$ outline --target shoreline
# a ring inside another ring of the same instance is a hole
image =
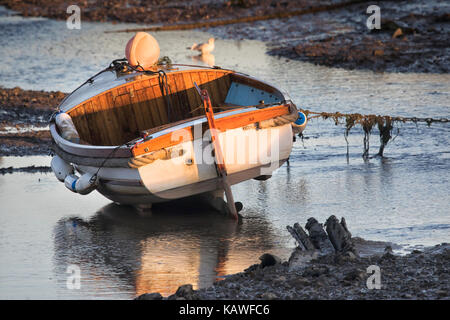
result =
[[[450,258],[450,244],[444,243],[421,250],[415,250],[404,256],[394,255],[388,243],[384,243],[386,247],[383,253],[360,256],[342,255],[333,253],[319,257],[308,262],[299,264],[294,261],[295,250],[289,261],[279,262],[265,267],[264,262],[250,266],[242,272],[228,276],[223,280],[215,282],[211,287],[194,290],[191,284],[181,285],[174,294],[164,297],[157,292],[142,294],[134,299],[139,300],[214,300],[218,299],[255,300],[301,300],[305,299],[322,300],[359,300],[398,299],[402,300],[419,299],[443,299],[448,300],[450,296],[449,262]],[[380,267],[381,283],[381,289],[368,288],[367,281],[371,273],[367,271],[369,266],[376,266]],[[369,246],[373,245],[380,246],[382,242],[367,241],[360,238],[351,238]]]
[[[446,45],[450,40],[450,4],[437,0],[433,0],[423,3],[418,0],[411,1],[360,1],[334,9],[285,18],[234,24],[201,29],[209,32],[218,37],[229,39],[247,39],[263,41],[269,43],[268,54],[331,67],[371,70],[377,72],[450,73],[450,51]],[[149,6],[137,1],[127,7],[123,0],[113,0],[108,8],[93,6],[86,3],[80,4],[82,12],[82,21],[113,22],[173,25],[200,22],[211,22],[237,18],[261,16],[342,4],[350,1],[339,0],[317,1],[307,0],[301,1],[287,0],[280,3],[266,0],[260,1],[231,1],[215,2],[207,0],[198,3],[193,1],[189,2],[171,1],[164,4],[154,0]],[[66,4],[63,0],[39,4],[0,0],[0,4],[27,17],[41,16],[61,20],[67,18]],[[370,14],[365,13],[369,4],[375,4],[380,7],[381,21],[381,29],[369,31],[365,23]]]

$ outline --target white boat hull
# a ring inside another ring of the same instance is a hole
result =
[[[182,143],[176,147],[185,150],[181,156],[166,160],[158,160],[135,169],[131,168],[118,168],[75,165],[75,167],[81,174],[98,172],[99,180],[97,190],[106,197],[117,203],[142,206],[191,196],[221,190],[222,186],[221,178],[217,174],[216,165],[208,156],[208,142],[202,138]],[[286,125],[264,129],[246,129],[240,128],[224,132],[219,135],[224,154],[230,184],[234,184],[257,177],[269,175],[287,160],[291,152],[293,140],[291,123]]]

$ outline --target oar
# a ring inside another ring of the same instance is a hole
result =
[[[200,95],[204,105],[205,111],[207,118],[213,144],[216,163],[219,173],[222,178],[223,186],[227,200],[227,204],[231,215],[233,219],[238,220],[238,216],[237,211],[235,205],[234,198],[229,184],[227,178],[227,173],[223,155],[219,139],[217,130],[215,124],[214,114],[209,95],[206,89],[201,90],[195,82],[194,83],[195,87]]]

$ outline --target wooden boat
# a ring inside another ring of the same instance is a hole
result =
[[[300,114],[287,93],[271,85],[241,73],[216,67],[212,68],[174,65],[150,73],[128,68],[126,62],[117,62],[90,79],[62,101],[50,123],[50,129],[54,144],[53,170],[59,179],[72,191],[85,194],[95,189],[106,197],[117,203],[146,207],[152,204],[197,195],[206,195],[213,198],[223,196],[223,177],[217,169],[217,159],[202,159],[218,152],[211,145],[210,129],[202,99],[194,85],[208,92],[214,112],[216,131],[226,165],[226,177],[230,186],[249,179],[265,179],[289,158],[292,147],[294,130],[302,127],[294,124]]]

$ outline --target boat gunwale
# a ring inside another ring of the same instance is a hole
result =
[[[139,140],[143,138],[138,137],[121,145],[105,146],[107,145],[95,145],[75,143],[65,139],[59,134],[55,123],[50,123],[50,132],[57,146],[66,152],[79,156],[83,156],[91,158],[133,158],[133,147],[138,144]],[[174,132],[180,130],[193,127],[197,125],[202,125],[207,122],[206,116],[201,116],[188,119],[182,123],[176,124],[162,129],[151,134],[151,139],[146,141],[151,141],[157,138]],[[267,106],[264,108],[258,108],[257,106],[237,107],[236,109],[224,111],[216,114],[216,119],[222,119],[255,111],[273,107],[286,106],[290,104],[282,103]]]

